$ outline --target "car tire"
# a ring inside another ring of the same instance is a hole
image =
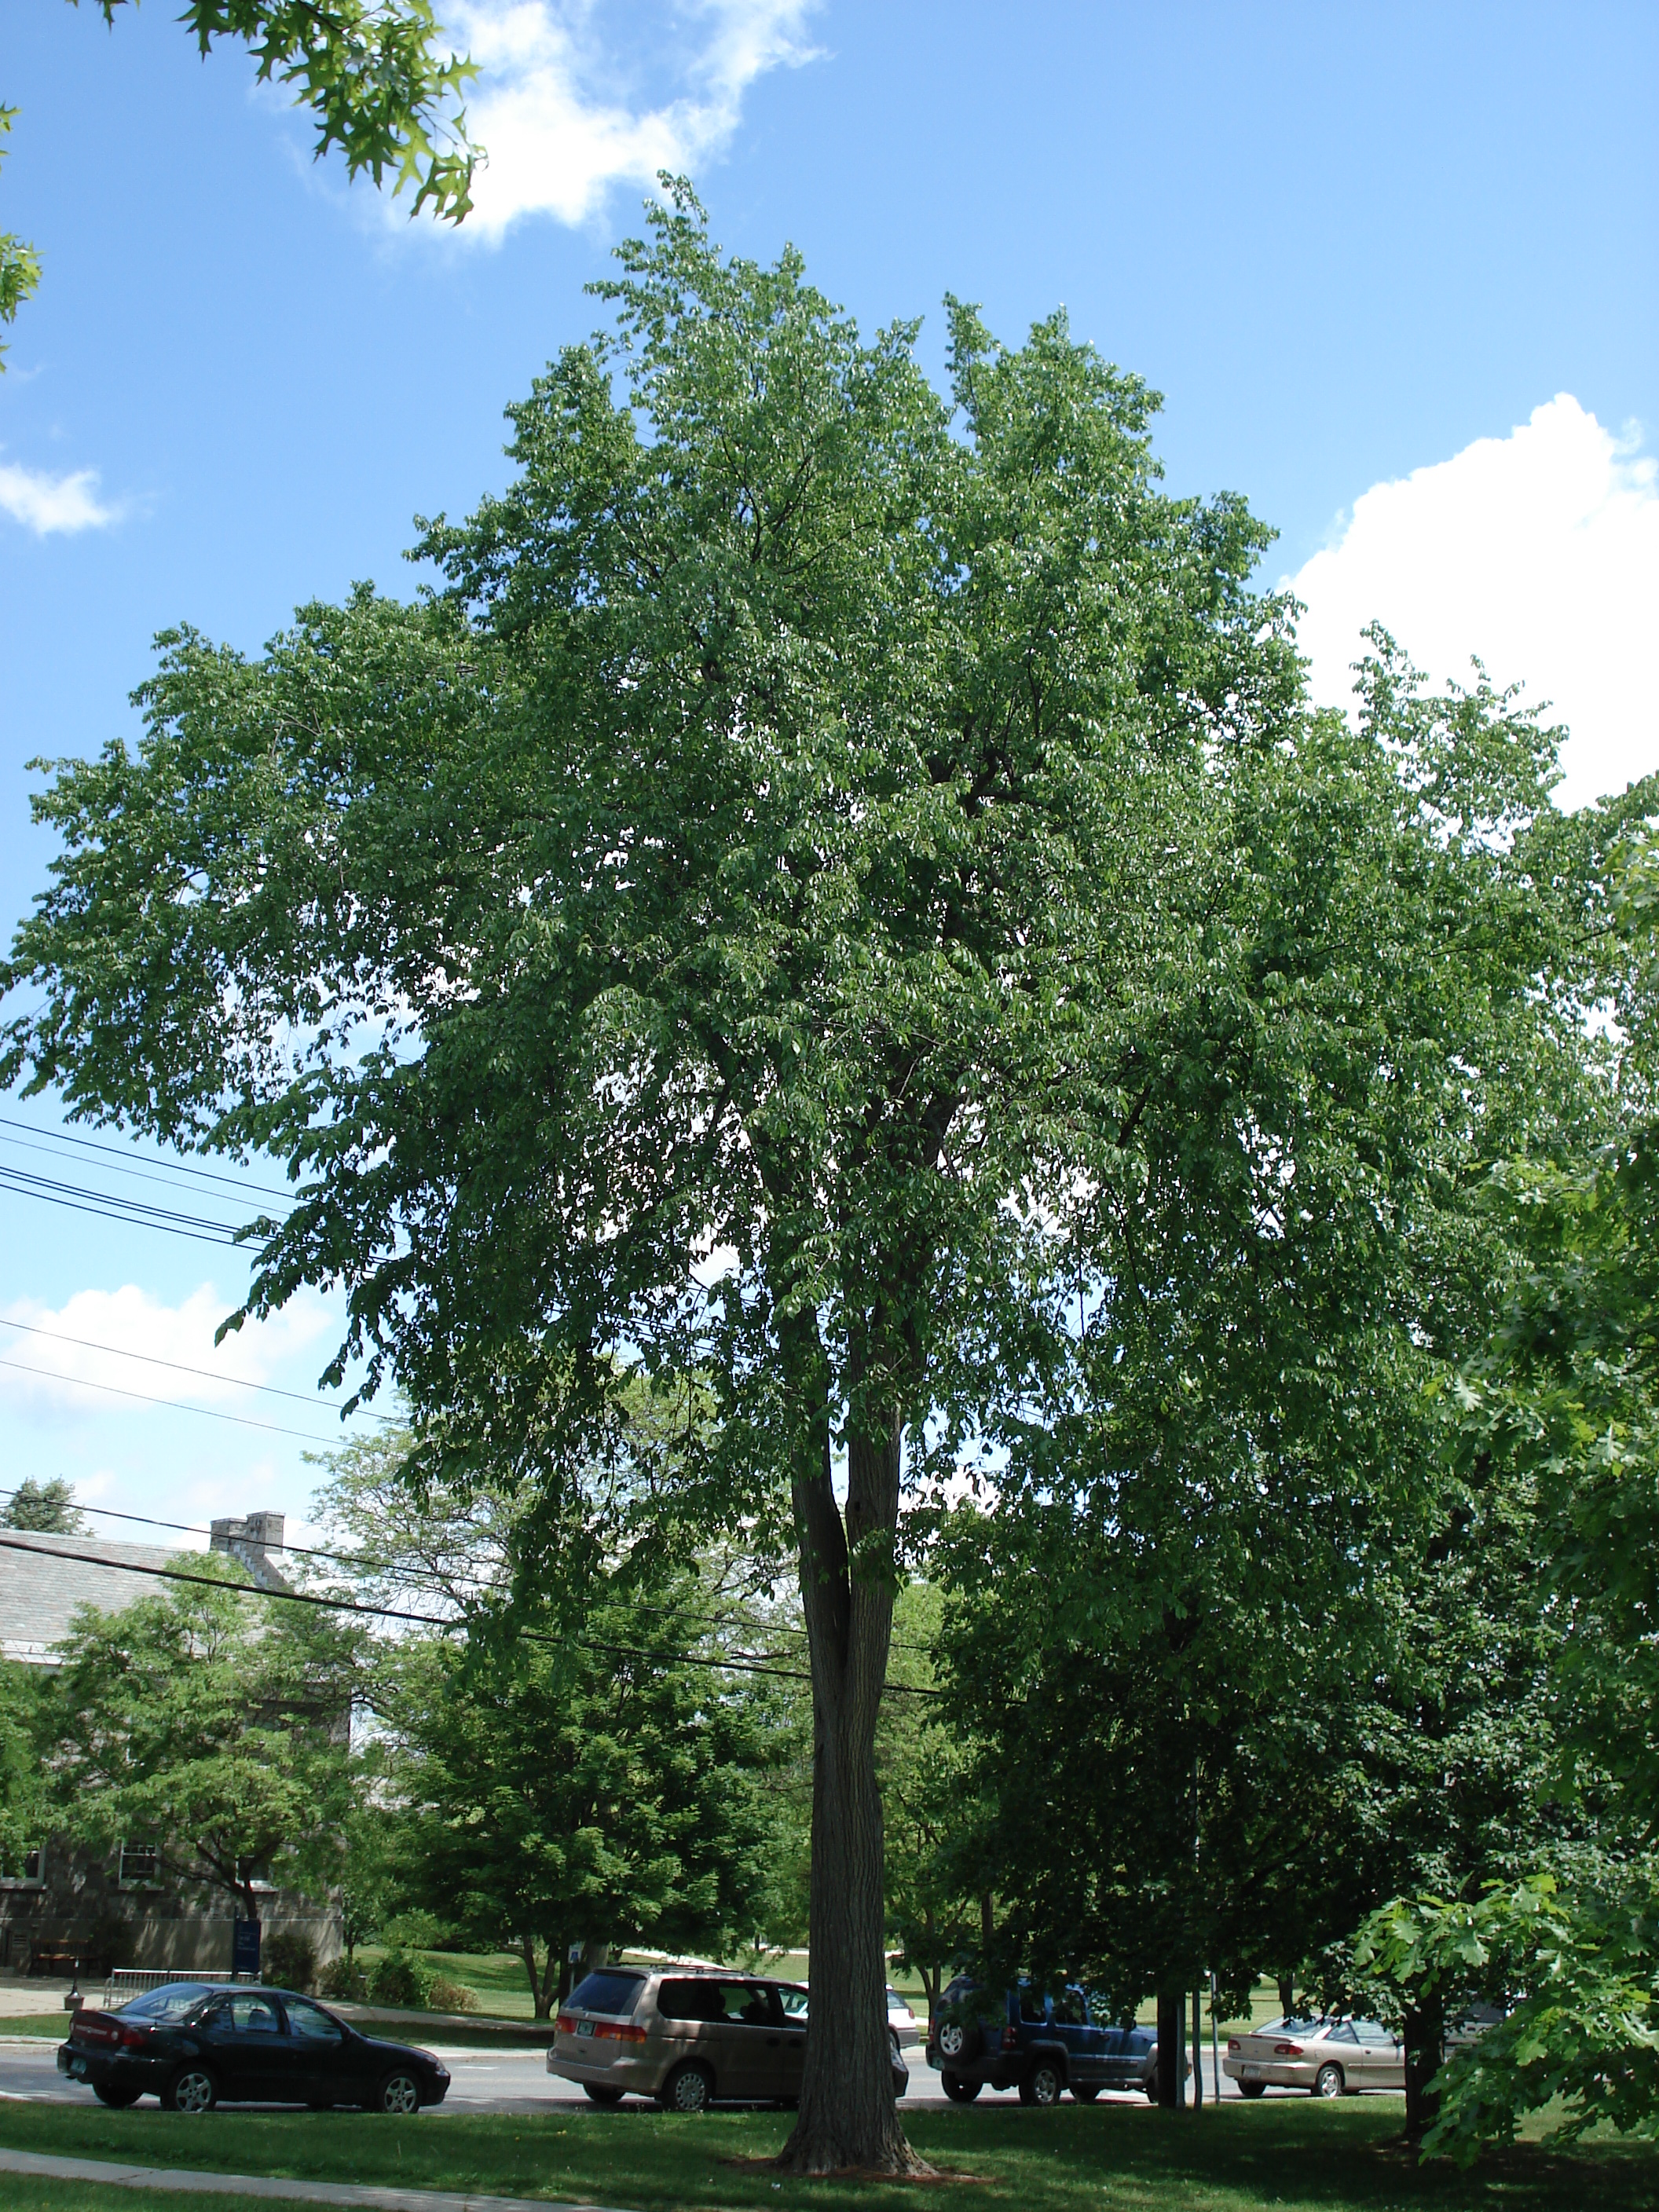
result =
[[[598,2106],[610,2107],[621,2103],[624,2092],[618,2087],[593,2083],[583,2083],[583,2089],[588,2100]]]
[[[94,2094],[101,2103],[111,2109],[122,2110],[129,2108],[137,2102],[142,2092],[136,2088],[105,2084],[94,2084]]]
[[[1257,2081],[1242,2081],[1238,2084],[1240,2094],[1243,2097],[1251,2100],[1261,2098],[1265,2094],[1266,2083]]]
[[[1071,2094],[1075,2101],[1086,2104],[1095,2102],[1101,2094],[1102,2084],[1095,2083],[1083,2083],[1071,2085]]]
[[[948,2100],[954,2103],[967,2104],[977,2098],[983,2085],[978,2079],[967,2079],[952,2073],[942,2072],[940,2078],[941,2087]]]
[[[1311,2093],[1318,2098],[1331,2099],[1340,2097],[1345,2092],[1346,2083],[1342,2068],[1334,2063],[1328,2063],[1320,2067]]]
[[[218,2100],[218,2086],[211,2070],[199,2064],[188,2064],[181,2068],[169,2081],[162,2100],[166,2108],[174,2112],[196,2113],[212,2110]]]
[[[1059,2105],[1066,2086],[1064,2074],[1058,2063],[1041,2058],[1029,2069],[1020,2080],[1018,2092],[1021,2103],[1047,2108]]]
[[[981,2031],[978,2022],[957,2018],[946,2020],[939,2028],[937,2046],[940,2057],[954,2064],[968,2062],[978,2055],[981,2037]]]
[[[688,2062],[676,2069],[665,2082],[658,2100],[664,2110],[682,2114],[693,2114],[706,2111],[713,2100],[714,2084],[708,2069],[700,2064]]]
[[[375,2111],[394,2117],[406,2117],[418,2112],[421,2101],[420,2085],[416,2077],[409,2069],[395,2069],[382,2081],[373,2106]]]

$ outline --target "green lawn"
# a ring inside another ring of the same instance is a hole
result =
[[[20,2035],[45,2038],[62,2042],[67,2034],[70,2014],[60,2010],[55,2013],[17,2016],[0,2015],[0,2036]]]
[[[117,2207],[123,2212],[264,2212],[274,2206],[280,2212],[283,2200],[258,2199],[227,2193],[113,2189],[82,2182],[38,2179],[4,2172],[0,2178],[6,2212],[114,2212]],[[300,2207],[297,2212],[315,2212],[315,2208]]]
[[[976,2185],[964,2203],[1017,2212],[1650,2212],[1659,2197],[1659,2150],[1618,2146],[1557,2156],[1526,2145],[1465,2176],[1441,2165],[1418,2171],[1399,2148],[1400,2109],[1393,2101],[1330,2106],[1285,2101],[1192,2115],[1164,2114],[1139,2106],[923,2112],[907,2116],[912,2142],[945,2172]],[[683,2121],[642,2108],[514,2116],[431,2116],[401,2123],[355,2115],[216,2114],[202,2118],[20,2102],[0,2105],[0,2140],[15,2148],[161,2166],[584,2201],[648,2212],[738,2212],[782,2203],[884,2212],[938,2203],[933,2189],[913,2184],[781,2180],[756,2163],[780,2148],[789,2124],[782,2115],[737,2112]],[[133,2197],[131,2212],[155,2212],[154,2197]],[[60,2200],[65,2208],[91,2206],[89,2195]],[[99,2212],[128,2200],[102,2196]]]

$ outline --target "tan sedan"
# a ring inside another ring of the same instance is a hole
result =
[[[1304,2089],[1316,2096],[1333,2098],[1364,2090],[1403,2091],[1405,2084],[1404,2046],[1400,2038],[1377,2021],[1341,2014],[1316,2018],[1281,2018],[1245,2035],[1231,2037],[1222,2070],[1238,2082],[1242,2095],[1259,2098],[1269,2086]]]

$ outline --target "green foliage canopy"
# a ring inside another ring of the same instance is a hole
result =
[[[258,1881],[275,1877],[322,1896],[338,1875],[341,1838],[349,1804],[349,1714],[355,1690],[356,1636],[325,1614],[245,1594],[198,1588],[139,1600],[113,1615],[82,1611],[41,1699],[39,1741],[64,1829],[99,1850],[133,1838],[153,1838],[169,1872],[230,1891],[250,1918],[259,1918]]]

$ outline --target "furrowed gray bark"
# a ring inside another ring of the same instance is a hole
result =
[[[895,1415],[878,1438],[852,1435],[845,1522],[833,1494],[827,1417],[812,1469],[803,1468],[793,1486],[814,1706],[813,1823],[810,1899],[811,2020],[798,2120],[777,2163],[789,2172],[927,2172],[906,2141],[893,2098],[885,1994],[883,1814],[874,1759],[874,1737],[888,1657],[893,1606],[891,1561],[899,1498],[902,1427]]]

